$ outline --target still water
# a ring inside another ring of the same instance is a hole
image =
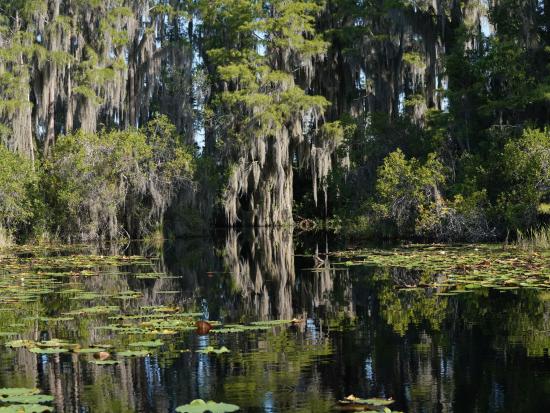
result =
[[[20,261],[0,261],[0,275],[4,281],[4,297],[0,302],[0,388],[36,387],[55,398],[49,405],[57,412],[101,413],[132,412],[174,412],[176,407],[200,399],[236,404],[245,412],[333,412],[337,401],[350,394],[362,397],[393,397],[392,410],[408,412],[550,412],[550,293],[537,289],[497,290],[483,288],[455,296],[436,295],[434,289],[402,289],[421,275],[396,268],[332,266],[330,251],[349,247],[321,235],[307,240],[284,231],[257,231],[253,234],[227,233],[213,240],[199,238],[166,242],[161,248],[136,245],[111,247],[110,252],[86,246],[78,254],[138,254],[149,258],[144,262],[101,262],[79,270],[85,258],[65,262],[58,257],[70,257],[75,251],[44,251],[57,265],[40,259],[37,250],[19,252]],[[13,339],[63,340],[83,347],[100,346],[113,355],[139,341],[160,339],[163,345],[136,357],[112,357],[120,362],[112,365],[93,364],[94,356],[73,351],[48,354],[34,353],[23,347],[10,348],[1,344]],[[292,320],[299,321],[249,330],[198,335],[193,328],[176,328],[173,321],[162,324],[155,314],[166,314],[167,320],[174,320],[174,309],[224,326],[271,320]],[[44,291],[35,291],[36,300],[18,292],[33,282],[33,274],[49,280]],[[147,327],[147,317],[158,323],[155,332],[132,330],[123,326],[136,326],[137,314],[145,315],[138,325]],[[230,349],[228,354],[205,354],[195,352],[209,346]],[[81,312],[92,307],[97,311]]]

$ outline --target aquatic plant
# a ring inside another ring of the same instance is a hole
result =
[[[527,250],[550,249],[550,226],[543,226],[537,229],[531,229],[525,232],[517,229],[516,236],[516,240],[515,244],[520,248]]]
[[[176,412],[181,413],[204,413],[208,412],[213,413],[227,413],[234,412],[240,410],[239,406],[231,404],[225,403],[218,403],[211,401],[206,402],[200,399],[196,399],[189,403],[190,404],[180,406],[176,408]]]

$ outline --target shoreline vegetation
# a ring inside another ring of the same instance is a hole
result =
[[[547,248],[550,244],[550,131],[547,119],[550,112],[550,16],[540,4],[500,0],[489,5],[467,1],[434,7],[426,2],[282,0],[263,2],[240,0],[75,2],[62,0],[2,1],[0,16],[0,244],[48,242],[74,243],[150,237],[158,240],[206,233],[213,228],[242,227],[296,227],[298,231],[320,228],[332,230],[347,238],[434,242],[515,242],[524,249]]]

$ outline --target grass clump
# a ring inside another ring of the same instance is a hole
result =
[[[531,229],[525,232],[520,231],[522,230],[517,230],[517,237],[516,242],[517,246],[523,249],[529,250],[542,249],[550,249],[550,226],[544,226],[535,229]]]

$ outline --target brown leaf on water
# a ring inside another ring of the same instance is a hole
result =
[[[211,324],[205,321],[199,320],[201,321],[197,321],[195,324],[197,328],[196,332],[200,335],[207,335],[209,332],[213,327]]]

